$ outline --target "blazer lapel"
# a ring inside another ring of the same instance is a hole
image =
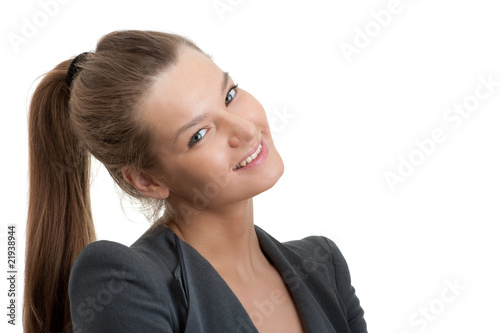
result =
[[[350,332],[349,328],[342,319],[346,316],[342,311],[342,305],[338,302],[339,296],[335,289],[329,284],[328,270],[325,265],[310,265],[310,258],[305,258],[298,255],[292,251],[286,246],[275,239],[257,226],[256,230],[262,250],[276,267],[285,281],[291,293],[296,304],[304,326],[305,330],[310,333],[314,333],[318,332],[325,333]],[[338,322],[332,322],[332,318],[340,318]]]
[[[200,255],[195,249],[185,242],[180,241],[180,246],[184,260],[187,285],[189,296],[185,333],[215,333],[219,332],[224,333],[228,332],[245,333],[258,333],[258,331],[241,303],[226,283],[209,262]]]
[[[188,305],[185,329],[185,333],[259,333],[242,304],[224,280],[207,260],[189,244],[179,239],[180,252],[179,257],[183,256],[184,268],[176,270],[176,278],[179,284],[184,280]],[[339,301],[340,297],[333,286],[333,280],[326,265],[318,265],[311,269],[306,258],[302,257],[283,244],[278,241],[256,226],[256,231],[262,251],[276,267],[285,281],[296,304],[305,329],[309,333],[338,333],[349,332],[349,326],[341,319],[345,317],[343,306]],[[333,261],[327,264],[333,265]]]

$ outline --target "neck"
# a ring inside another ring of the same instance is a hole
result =
[[[179,237],[197,250],[203,257],[209,261],[219,273],[224,274],[236,275],[243,280],[251,280],[253,276],[263,269],[268,263],[260,248],[253,221],[253,202],[251,198],[220,210],[203,210],[189,216],[189,220],[184,219],[167,224]]]

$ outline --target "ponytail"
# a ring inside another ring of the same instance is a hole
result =
[[[78,72],[71,81],[71,94],[65,79],[72,60],[65,61],[44,76],[33,95],[29,115],[29,206],[28,210],[23,323],[25,332],[45,332],[56,333],[72,331],[68,292],[68,284],[71,267],[77,255],[86,245],[95,240],[95,233],[92,220],[89,193],[90,155],[102,162],[118,185],[129,195],[150,207],[153,213],[165,212],[165,216],[175,216],[175,208],[167,200],[151,198],[143,195],[123,178],[121,171],[124,166],[160,173],[164,171],[154,151],[158,138],[140,115],[146,95],[158,77],[176,62],[178,51],[182,45],[203,52],[189,40],[179,35],[148,31],[127,30],[109,33],[100,40],[94,52],[88,54],[78,62]]]
[[[29,201],[27,229],[23,321],[24,332],[72,332],[68,292],[68,284],[71,267],[77,255],[87,244],[95,240],[95,233],[91,213],[89,189],[90,167],[90,155],[75,135],[69,120],[69,90],[65,81],[66,74],[71,61],[65,61],[44,76],[33,95],[29,112]]]

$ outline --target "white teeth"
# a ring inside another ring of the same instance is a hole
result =
[[[252,162],[260,153],[262,149],[262,145],[260,144],[257,150],[250,156],[245,159],[245,160],[234,167],[233,170],[240,169],[238,168],[244,167],[248,164]]]

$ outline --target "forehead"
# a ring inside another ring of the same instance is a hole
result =
[[[221,95],[220,87],[223,77],[223,72],[209,57],[189,47],[182,47],[179,51],[177,62],[157,78],[145,100],[143,111],[143,119],[160,135],[160,139],[172,141],[177,130],[195,117],[209,111],[219,100]]]

